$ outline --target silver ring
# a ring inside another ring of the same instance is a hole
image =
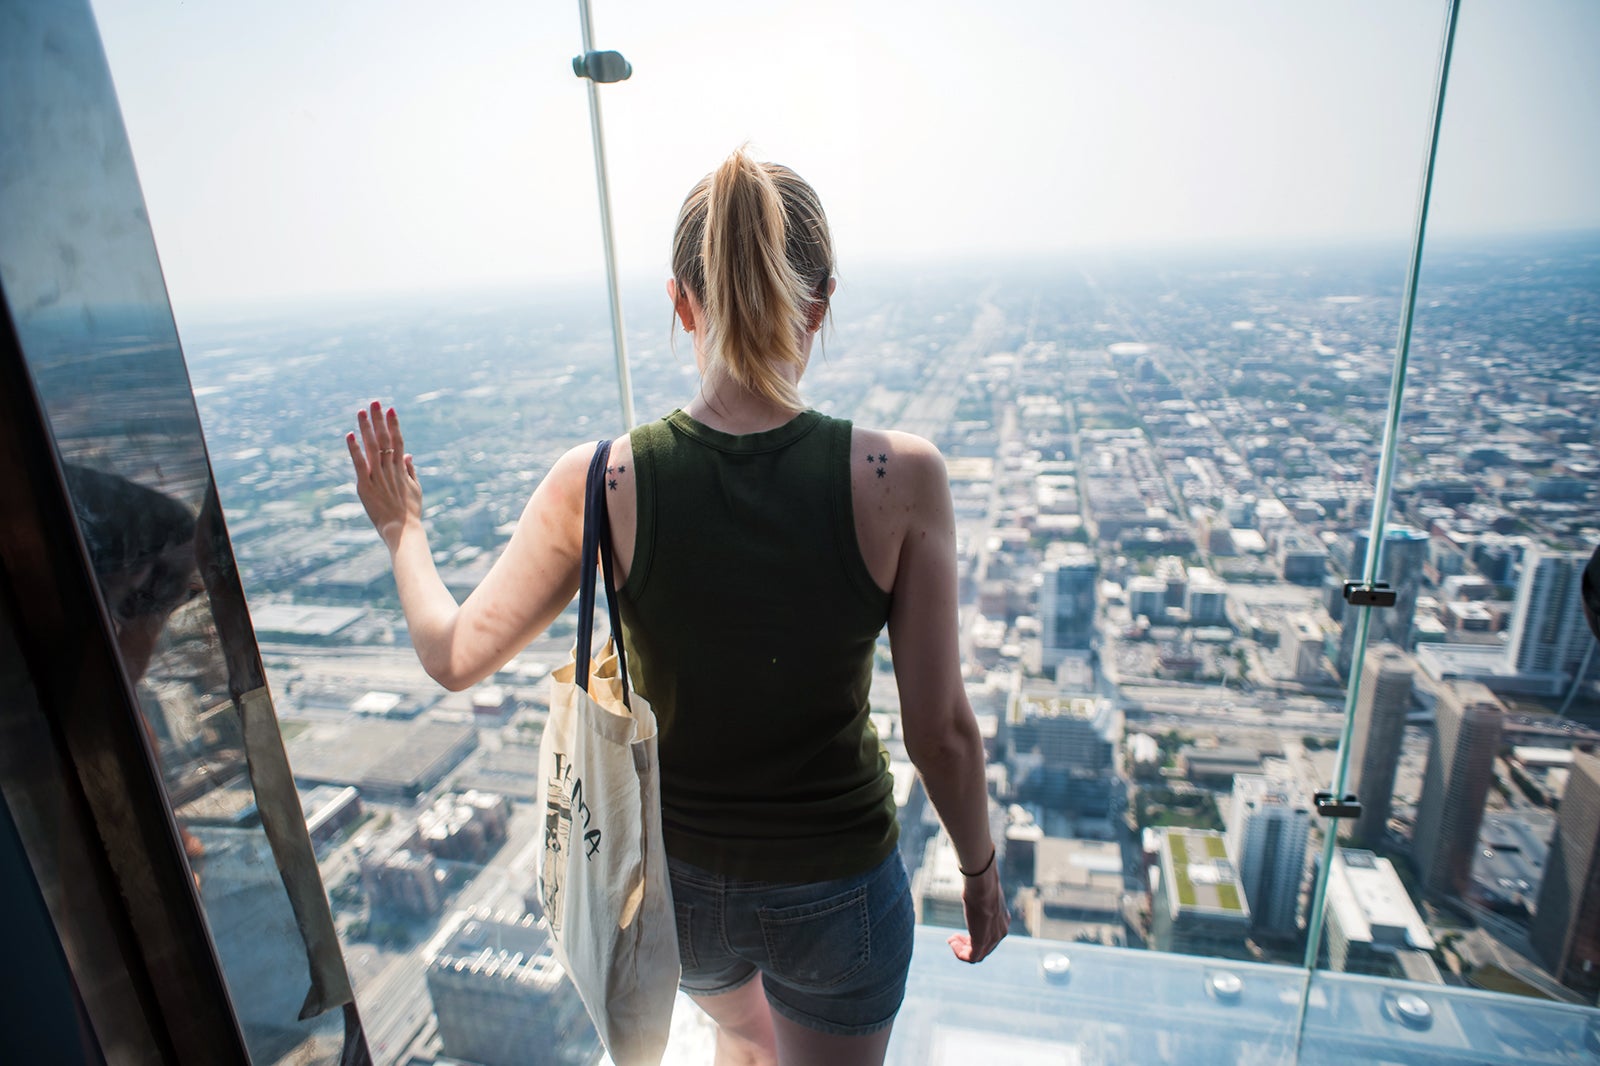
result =
[[[380,454],[392,454],[396,451],[392,448],[387,449],[380,449]]]

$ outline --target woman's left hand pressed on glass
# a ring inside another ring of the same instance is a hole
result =
[[[379,401],[373,401],[369,408],[360,409],[357,414],[358,432],[347,433],[346,441],[355,470],[357,492],[369,518],[391,550],[407,523],[421,521],[421,487],[415,471],[413,456],[406,454],[397,413],[392,407],[385,412]]]

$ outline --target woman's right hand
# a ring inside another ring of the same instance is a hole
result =
[[[965,878],[963,905],[968,932],[952,934],[947,940],[957,958],[968,963],[977,963],[989,955],[1008,933],[1010,921],[1009,909],[1006,903],[1000,881],[997,862],[992,861],[988,869],[979,876]]]

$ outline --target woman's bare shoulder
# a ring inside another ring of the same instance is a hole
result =
[[[945,469],[943,458],[936,447],[926,439],[911,433],[854,426],[852,430],[852,484],[860,486],[881,483],[884,489],[903,492],[914,488],[920,490],[929,487],[929,479],[942,484]]]

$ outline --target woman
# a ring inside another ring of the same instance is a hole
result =
[[[685,408],[614,442],[607,481],[626,648],[637,688],[659,715],[663,821],[679,926],[684,988],[718,1024],[717,1063],[881,1063],[903,994],[912,941],[912,909],[886,762],[866,709],[874,643],[888,623],[907,748],[955,845],[965,879],[966,932],[948,938],[956,957],[976,964],[1006,935],[1009,923],[988,828],[983,749],[959,671],[954,513],[942,459],[930,443],[908,434],[865,429],[804,409],[797,389],[834,288],[831,237],[815,192],[787,167],[753,162],[741,149],[691,190],[678,219],[668,292],[677,319],[692,336],[702,385]],[[566,452],[534,492],[501,559],[459,607],[435,572],[421,520],[421,489],[395,413],[374,402],[347,439],[362,501],[389,550],[413,643],[428,674],[453,691],[468,687],[503,665],[566,608],[578,586],[583,494],[592,442]]]

